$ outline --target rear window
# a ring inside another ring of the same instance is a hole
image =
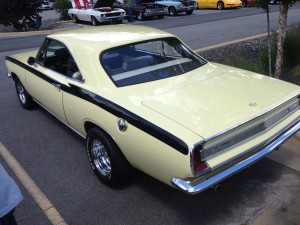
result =
[[[191,51],[181,42],[175,38],[165,38],[167,39],[151,40],[146,42],[136,43],[111,49],[106,51],[101,55],[100,60],[103,67],[116,86],[120,87],[159,80],[184,74],[200,67],[206,63],[206,61]]]

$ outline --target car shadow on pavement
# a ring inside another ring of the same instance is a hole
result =
[[[200,224],[199,221],[203,224],[247,224],[269,205],[278,200],[276,196],[280,196],[288,191],[292,196],[292,190],[287,188],[288,184],[285,184],[280,181],[281,177],[285,174],[295,173],[296,172],[271,160],[264,158],[253,166],[231,177],[222,183],[219,191],[209,189],[196,195],[188,195],[170,187],[152,178],[141,173],[137,175],[135,185],[141,186],[148,194],[167,205],[167,208],[171,208],[175,217],[184,224]],[[299,192],[300,186],[300,181],[297,189]],[[299,181],[299,173],[297,176]]]

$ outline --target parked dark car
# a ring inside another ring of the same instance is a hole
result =
[[[133,16],[137,18],[137,20],[142,20],[146,18],[150,18],[155,17],[162,18],[165,16],[164,15],[168,14],[168,10],[166,6],[159,4],[153,3],[156,1],[154,0],[137,0],[135,4],[133,6]],[[115,1],[114,6],[115,7],[121,8],[125,10],[128,15],[128,10],[126,4],[124,4],[118,1]]]

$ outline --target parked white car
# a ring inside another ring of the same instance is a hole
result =
[[[110,0],[98,0],[95,4],[91,3],[87,3],[85,8],[73,8],[68,10],[68,14],[72,17],[74,23],[77,23],[79,21],[85,21],[90,22],[95,26],[101,23],[113,22],[116,23],[122,23],[125,16],[126,16],[126,12],[122,9],[118,8],[114,8],[113,5],[114,1]]]
[[[176,14],[178,13],[184,12],[188,15],[192,14],[194,9],[198,8],[197,7],[197,5],[196,1],[192,0],[160,0],[155,2],[158,4],[161,4],[167,6],[168,8],[168,13],[172,16],[178,15]]]
[[[52,10],[53,8],[53,3],[47,0],[39,0],[39,5],[40,3],[39,9],[44,10]]]

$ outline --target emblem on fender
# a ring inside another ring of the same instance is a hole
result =
[[[118,127],[121,132],[125,132],[127,129],[127,121],[121,118],[120,118],[118,122]]]

